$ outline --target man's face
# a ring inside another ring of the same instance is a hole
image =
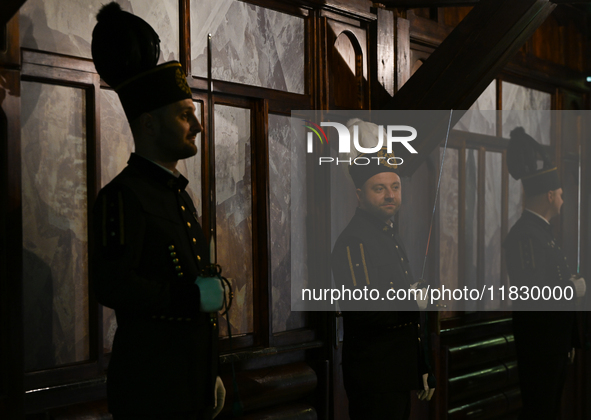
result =
[[[158,152],[161,159],[169,161],[183,159],[193,156],[197,153],[196,135],[203,130],[195,114],[195,107],[191,99],[185,99],[166,106],[159,109],[156,115],[159,127],[157,139]]]
[[[367,180],[361,189],[357,189],[357,196],[359,200],[361,208],[367,211],[385,222],[394,216],[400,207],[401,203],[401,184],[399,176],[392,172],[383,172],[373,176]]]
[[[562,196],[563,192],[562,188],[560,188],[556,190],[550,191],[549,198],[552,210],[552,217],[559,215],[563,201]]]

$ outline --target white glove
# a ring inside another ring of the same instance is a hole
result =
[[[214,407],[212,417],[212,419],[216,417],[222,410],[224,406],[226,394],[226,390],[220,377],[217,376],[215,385],[214,394]]]
[[[206,277],[197,277],[195,284],[200,288],[200,311],[209,313],[218,311],[222,308],[224,295],[224,291],[221,282],[218,278]]]
[[[576,298],[581,298],[585,296],[586,290],[586,283],[584,279],[584,278],[575,275],[571,276],[570,280],[573,284],[574,289]]]
[[[428,303],[427,288],[423,288],[416,292],[416,301],[419,308],[419,310],[425,310],[427,307]],[[410,286],[411,289],[417,289],[419,283],[417,282]]]
[[[575,363],[574,362],[575,356],[575,350],[574,346],[568,354],[569,362],[571,364]]]
[[[429,388],[428,382],[428,378],[429,374],[427,373],[422,375],[423,383],[423,387],[424,389],[417,392],[417,397],[421,400],[425,400],[429,401],[432,397],[434,393],[435,389],[436,388]]]

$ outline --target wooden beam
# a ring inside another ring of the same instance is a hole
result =
[[[378,2],[384,5],[389,8],[411,8],[434,7],[442,7],[465,6],[470,6],[474,5],[481,0],[389,0],[382,0]]]
[[[382,4],[388,8],[412,8],[435,7],[452,7],[473,6],[481,1],[479,0],[382,0],[377,3]],[[557,4],[589,4],[589,0],[552,0],[552,3]]]
[[[3,0],[0,3],[0,26],[4,26],[16,13],[25,2],[27,0]]]
[[[399,17],[395,18],[395,58],[396,62],[395,85],[396,91],[400,90],[403,85],[407,82],[411,74],[410,39],[410,24],[409,20]]]
[[[383,109],[390,110],[467,110],[499,72],[554,9],[555,5],[546,0],[525,0],[517,2],[510,0],[483,0],[478,3],[386,105]],[[412,143],[418,154],[404,156],[404,150],[401,156],[404,160],[403,175],[411,175],[442,140],[441,136],[436,137],[422,136]],[[447,117],[444,121],[435,121],[429,122],[434,129],[443,125],[447,126]],[[452,126],[464,113],[455,111]]]

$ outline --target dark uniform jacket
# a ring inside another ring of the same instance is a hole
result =
[[[205,238],[197,219],[196,210],[185,188],[189,182],[181,175],[177,178],[151,162],[133,153],[126,168],[99,193],[93,212],[95,258],[92,262],[94,289],[99,302],[115,310],[118,326],[115,336],[108,372],[107,389],[111,413],[132,414],[196,411],[213,404],[213,393],[217,364],[217,319],[213,315],[199,312],[200,290],[194,283],[201,267],[208,263],[209,253]]]
[[[573,286],[570,280],[571,274],[565,258],[552,233],[550,224],[536,215],[526,210],[510,231],[503,245],[506,253],[506,260],[511,286],[527,286],[530,291],[533,286],[538,286],[541,290],[544,286],[555,287]],[[524,311],[524,309],[540,309],[532,299],[525,301],[513,301],[514,308],[513,319],[514,334],[518,352],[524,356],[528,354],[555,354],[568,352],[576,342],[577,335],[575,326],[574,301],[545,301],[544,305],[552,306],[556,311]]]
[[[332,268],[336,287],[378,289],[381,297],[376,301],[370,301],[376,311],[347,311],[347,302],[340,302],[344,320],[343,371],[348,395],[357,392],[372,392],[369,381],[382,392],[418,389],[419,379],[427,370],[421,352],[419,340],[420,316],[415,299],[387,301],[386,293],[390,288],[408,290],[410,285],[414,283],[405,249],[399,236],[395,230],[358,207],[353,218],[336,241],[332,255]]]

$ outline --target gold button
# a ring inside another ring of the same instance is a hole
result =
[[[198,254],[197,256],[197,260],[200,261],[201,259],[201,258]]]
[[[179,277],[183,277],[184,273],[183,275],[183,272],[180,272],[176,275]]]
[[[175,268],[176,271],[180,272],[182,268],[181,267],[180,265],[177,265]]]
[[[184,212],[185,211],[185,207],[183,206],[181,206],[181,208]]]
[[[168,248],[169,251],[174,251],[175,248],[174,245],[170,245]]]
[[[191,227],[191,223],[189,222],[187,222],[187,226],[190,228]]]
[[[195,245],[196,243],[197,242],[195,238],[192,239],[192,240]]]
[[[178,193],[182,192],[180,191],[182,190],[178,189]]]
[[[419,336],[418,341],[421,342],[421,338]]]
[[[173,264],[178,264],[179,260],[176,258],[172,260]]]
[[[217,325],[214,321],[213,326],[214,330],[217,326]]]
[[[401,261],[405,261],[404,260],[401,256]]]
[[[396,246],[395,246],[397,250],[398,248],[397,244]]]
[[[405,274],[408,274],[407,270],[406,272],[405,270]]]
[[[390,285],[393,285],[393,282],[390,282]]]
[[[170,256],[174,258],[177,254],[175,253],[177,252],[171,252]]]

